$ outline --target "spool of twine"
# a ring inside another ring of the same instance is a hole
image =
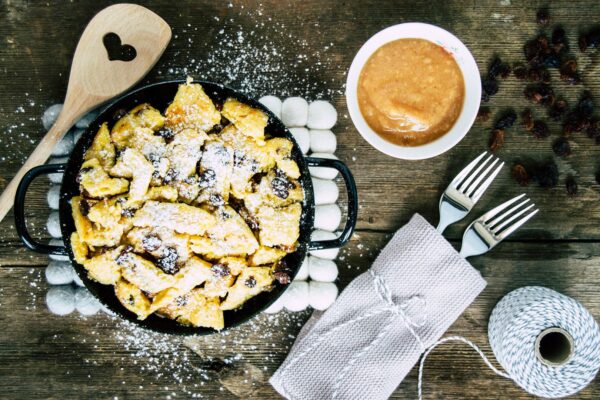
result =
[[[513,291],[501,299],[492,312],[488,327],[488,336],[492,350],[503,371],[495,367],[477,345],[462,337],[449,337],[441,339],[426,351],[421,360],[419,374],[419,399],[422,395],[422,379],[423,367],[426,357],[437,345],[451,341],[460,341],[470,346],[478,352],[486,364],[497,374],[513,381],[530,394],[547,398],[559,398],[575,394],[588,385],[594,378],[600,368],[600,328],[590,313],[576,300],[547,288],[528,286]]]

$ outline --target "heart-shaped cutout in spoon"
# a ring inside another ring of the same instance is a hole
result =
[[[117,60],[126,62],[131,61],[137,56],[137,52],[135,48],[128,44],[122,44],[121,39],[117,33],[110,32],[103,36],[103,43],[107,51],[108,57],[109,60],[113,61]]]
[[[102,10],[89,22],[80,39],[74,54],[64,106],[55,123],[7,186],[0,197],[0,221],[13,205],[18,184],[28,170],[45,162],[50,155],[55,145],[74,123],[92,109],[122,93],[140,80],[155,64],[165,49],[171,37],[171,30],[168,24],[156,14],[141,6],[133,4],[115,4]],[[110,44],[116,42],[111,33],[115,35],[119,42],[120,52],[116,59],[128,62],[113,62],[104,42],[105,37]],[[121,37],[132,48],[123,52]]]

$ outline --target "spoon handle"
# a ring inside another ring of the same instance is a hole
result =
[[[81,118],[86,113],[78,110],[74,113],[69,110],[62,110],[56,121],[31,154],[6,187],[0,196],[0,221],[3,219],[14,204],[15,196],[19,183],[27,171],[34,167],[45,163],[51,154],[54,147],[77,120]]]

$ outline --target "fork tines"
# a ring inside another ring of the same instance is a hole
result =
[[[451,184],[455,189],[473,200],[473,202],[477,202],[482,195],[489,186],[505,164],[492,154],[487,157],[488,153],[484,152],[464,168],[454,179]]]
[[[512,233],[536,214],[539,210],[534,208],[536,204],[530,203],[530,199],[524,198],[525,194],[522,194],[494,208],[480,218],[485,226],[500,240],[502,240]]]

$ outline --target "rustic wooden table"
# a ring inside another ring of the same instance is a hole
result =
[[[267,94],[330,98],[339,110],[338,155],[352,169],[359,189],[360,209],[356,234],[341,254],[339,287],[367,268],[391,234],[417,212],[436,222],[438,197],[453,175],[469,160],[486,148],[492,122],[476,123],[464,140],[448,153],[430,160],[410,162],[393,159],[374,150],[358,135],[347,115],[343,93],[346,71],[360,45],[381,28],[407,21],[425,21],[448,29],[461,38],[472,51],[483,72],[494,53],[509,61],[522,60],[522,43],[538,31],[534,12],[545,2],[509,0],[491,1],[301,1],[262,0],[258,1],[157,1],[146,4],[173,26],[173,41],[145,83],[190,76],[224,82],[257,97]],[[26,250],[16,236],[11,214],[0,223],[0,388],[1,398],[154,398],[185,397],[218,398],[277,398],[267,380],[284,359],[308,312],[257,317],[254,321],[224,334],[187,340],[142,332],[102,313],[86,319],[75,314],[60,318],[47,312],[44,297],[48,287],[43,275],[49,259]],[[447,333],[469,337],[490,353],[486,332],[489,313],[499,299],[513,289],[526,285],[545,285],[580,300],[598,319],[600,315],[600,187],[592,177],[600,168],[600,148],[582,134],[572,140],[574,155],[557,161],[561,178],[557,188],[544,190],[534,185],[524,189],[515,184],[506,167],[476,209],[475,214],[525,190],[541,208],[540,215],[491,253],[471,261],[489,283],[486,289]],[[36,2],[20,0],[4,0],[0,5],[0,80],[3,84],[0,99],[0,187],[7,183],[43,134],[40,116],[47,106],[62,101],[74,46],[87,21],[110,2],[101,0]],[[448,345],[435,351],[425,364],[426,398],[529,398],[525,392],[487,370],[475,353],[460,345]],[[600,52],[582,55],[576,49],[577,31],[599,19],[600,3],[591,1],[552,1],[552,23],[565,26],[583,72],[584,84],[600,101]],[[537,140],[517,128],[508,132],[505,145],[498,153],[509,165],[523,159],[552,158],[551,139]],[[528,105],[522,95],[523,84],[512,77],[501,82],[500,91],[488,105],[494,113],[510,105],[519,111]],[[48,210],[44,196],[49,184],[40,179],[31,192],[27,207],[30,226],[42,237]],[[416,370],[412,371],[392,398],[416,397]],[[566,87],[553,75],[553,86],[573,104],[583,87]],[[580,182],[577,196],[567,196],[563,182],[570,173]],[[449,228],[446,236],[457,246],[467,220]],[[576,397],[599,398],[600,386],[597,380]],[[558,136],[559,125],[550,124],[554,136]]]

